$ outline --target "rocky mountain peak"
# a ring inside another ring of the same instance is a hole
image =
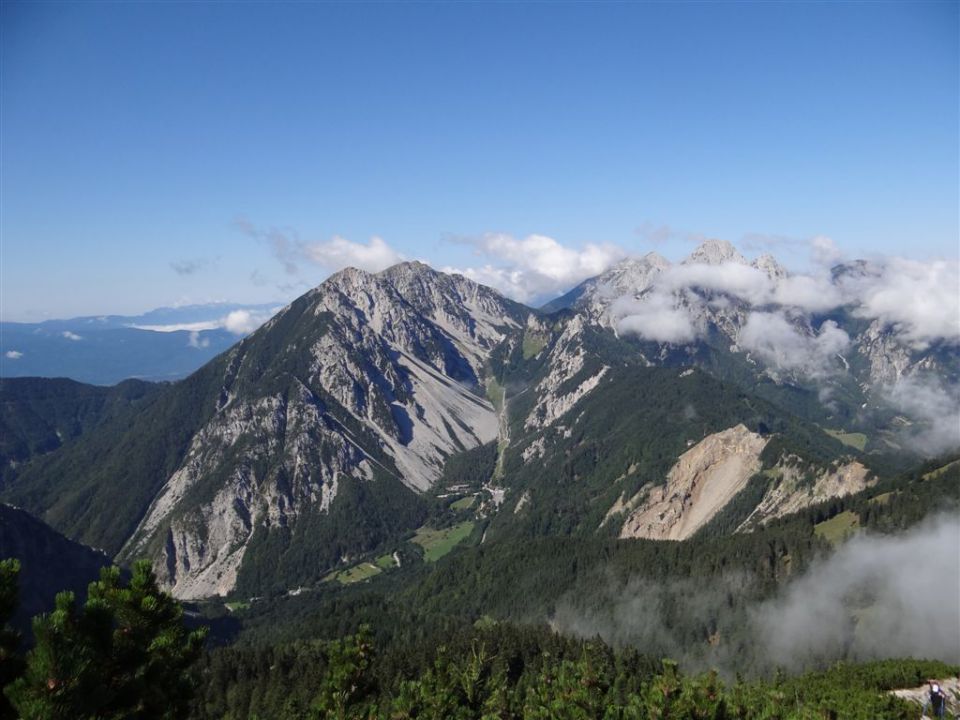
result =
[[[787,277],[789,273],[772,254],[766,253],[755,259],[752,266],[762,271],[773,280],[778,280]]]
[[[353,267],[346,267],[332,274],[318,286],[314,289],[313,293],[322,293],[327,290],[334,289],[345,292],[358,289],[369,284],[375,276],[369,272]]]
[[[641,257],[632,257],[624,259],[596,278],[596,285],[608,291],[615,291],[619,294],[630,292],[641,292],[650,286],[656,276],[671,266],[671,262],[657,252],[651,252]]]
[[[708,239],[703,242],[688,258],[683,261],[684,264],[696,264],[717,265],[730,262],[744,265],[748,264],[746,260],[728,240]]]
[[[377,273],[378,276],[394,281],[405,278],[431,278],[435,279],[444,275],[427,264],[420,261],[406,261],[395,264]]]
[[[851,279],[855,280],[860,278],[879,277],[882,273],[882,268],[870,260],[859,259],[834,266],[831,270],[831,278],[835,282]]]

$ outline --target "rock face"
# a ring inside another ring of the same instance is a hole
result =
[[[850,462],[822,473],[811,480],[801,469],[797,458],[789,458],[780,462],[771,472],[775,479],[757,507],[738,530],[747,530],[758,523],[762,524],[772,519],[784,516],[818,503],[856,493],[866,489],[871,483],[869,472],[860,462]]]
[[[769,440],[749,431],[743,424],[708,436],[684,453],[670,471],[665,485],[652,489],[644,503],[627,518],[620,532],[620,538],[644,538],[660,540],[682,540],[689,537],[708,522],[745,486],[747,482],[761,467],[760,455]]]
[[[590,355],[583,345],[583,335],[584,319],[578,315],[569,320],[555,343],[549,358],[548,373],[533,389],[537,399],[524,424],[525,429],[538,429],[551,425],[572,409],[585,396],[598,386],[609,368],[603,365],[597,366],[590,362]]]

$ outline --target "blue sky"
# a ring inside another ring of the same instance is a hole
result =
[[[958,3],[691,3],[611,4],[5,3],[0,20],[2,178],[2,316],[5,321],[140,311],[163,305],[220,300],[259,302],[291,299],[349,259],[377,266],[398,257],[426,259],[437,267],[510,269],[530,235],[551,238],[559,258],[578,263],[591,248],[681,257],[702,237],[727,238],[754,255],[765,249],[802,265],[812,237],[829,236],[848,257],[877,253],[925,259],[958,257],[959,171]]]

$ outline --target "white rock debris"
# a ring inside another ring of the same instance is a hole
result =
[[[681,456],[668,474],[665,485],[652,488],[644,503],[628,516],[621,529],[620,538],[646,538],[662,540],[681,540],[689,537],[708,522],[745,486],[747,482],[760,468],[760,455],[769,440],[750,431],[742,424],[706,437]]]

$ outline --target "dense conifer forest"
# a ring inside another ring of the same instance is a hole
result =
[[[790,673],[766,659],[747,630],[749,610],[831,551],[831,541],[817,530],[836,517],[856,517],[856,526],[873,534],[897,532],[957,508],[960,464],[943,457],[900,476],[885,478],[865,492],[816,506],[747,533],[729,534],[730,517],[721,516],[687,542],[620,541],[599,537],[553,537],[484,543],[471,537],[435,563],[406,546],[401,565],[362,582],[328,582],[308,592],[233,601],[228,612],[215,602],[183,609],[159,589],[147,563],[137,564],[129,580],[107,568],[80,603],[74,593],[59,594],[52,612],[35,617],[32,633],[16,633],[8,625],[16,606],[19,563],[7,560],[1,567],[0,615],[6,627],[0,637],[0,680],[5,686],[2,717],[47,718],[156,717],[247,718],[915,718],[916,708],[886,691],[956,675],[958,668],[940,662],[909,659],[856,662],[840,657],[825,658]],[[643,584],[658,587],[664,611],[656,618],[661,633],[601,637],[564,624],[564,617],[613,612],[618,598]],[[428,512],[438,526],[458,521],[459,513],[439,498]],[[482,449],[466,460],[488,465],[492,456]],[[669,645],[650,640],[667,634]]]

